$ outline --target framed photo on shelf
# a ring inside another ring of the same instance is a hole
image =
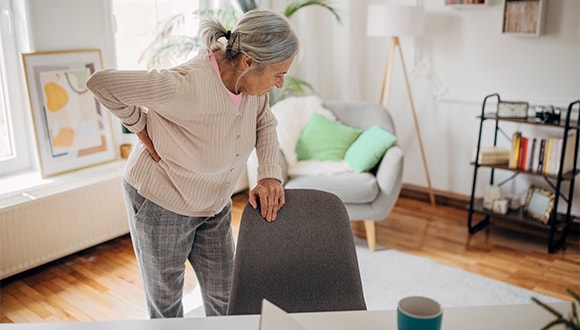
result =
[[[524,214],[535,220],[544,224],[549,223],[550,215],[554,206],[555,194],[552,192],[542,188],[531,185],[529,189],[527,194],[526,199],[524,206]]]
[[[497,116],[504,118],[512,118],[527,119],[528,115],[529,102],[513,101],[499,101],[497,107]]]
[[[461,6],[480,5],[487,5],[488,0],[445,0],[445,5],[456,6]]]
[[[117,155],[114,146],[109,112],[99,104],[85,86],[88,77],[94,72],[102,69],[102,58],[100,49],[85,49],[81,50],[73,50],[27,53],[22,55],[37,144],[42,177],[47,177],[115,160]]]

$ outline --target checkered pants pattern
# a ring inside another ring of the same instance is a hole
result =
[[[219,213],[211,217],[193,217],[177,214],[159,206],[138,194],[136,189],[124,181],[123,184],[125,200],[129,219],[131,237],[143,280],[149,314],[150,318],[183,317],[182,297],[184,283],[185,261],[189,261],[195,271],[201,290],[206,316],[226,315],[232,276],[234,243],[231,231],[231,202]]]

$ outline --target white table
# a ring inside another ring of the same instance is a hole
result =
[[[150,330],[221,330],[225,329],[248,330],[259,330],[259,315],[237,316],[198,318],[118,321],[94,322],[39,323],[0,324],[0,329],[5,330]],[[511,305],[479,306],[444,308],[442,330],[504,330],[529,330],[540,329],[549,322],[553,320],[554,316],[536,304]],[[387,310],[383,311],[360,311],[292,314],[309,329],[350,330],[356,329],[375,330],[383,330],[396,329],[396,310]],[[571,306],[569,302],[548,304],[567,316]]]

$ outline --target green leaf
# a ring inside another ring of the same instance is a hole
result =
[[[580,304],[580,295],[579,295],[575,292],[572,290],[568,288],[565,290],[575,299],[578,304]]]
[[[532,301],[539,305],[551,313],[556,316],[556,319],[544,326],[541,330],[546,330],[551,328],[559,324],[564,324],[568,330],[580,330],[580,323],[578,317],[576,305],[574,301],[571,302],[571,313],[568,314],[569,319],[564,318],[564,316],[560,313],[538,299],[532,296]],[[578,302],[578,296],[573,290],[567,289],[567,290]]]
[[[170,36],[162,40],[158,40],[150,45],[142,54],[139,61],[146,60],[148,69],[157,68],[165,61],[178,61],[183,58],[187,58],[191,53],[197,51],[201,44],[198,36],[193,37],[180,35],[175,36]]]
[[[184,24],[188,16],[193,16],[194,18],[209,17],[215,17],[223,24],[226,29],[232,29],[238,19],[236,12],[233,7],[229,6],[217,10],[209,9],[198,10],[191,13],[183,13],[174,15],[165,20],[161,26],[154,39],[143,51],[138,62],[146,61],[147,69],[158,68],[167,62],[172,63],[179,62],[189,57],[201,47],[201,42],[199,36],[181,35],[177,33]]]
[[[560,319],[563,318],[563,315],[551,307],[546,304],[542,302],[538,299],[535,297],[530,298],[537,304],[539,305]]]
[[[156,39],[163,38],[170,36],[177,29],[183,25],[186,19],[186,14],[181,13],[183,14],[177,14],[173,16],[172,16],[163,23],[161,28]]]
[[[283,87],[280,89],[273,89],[270,93],[270,106],[286,98],[293,96],[302,96],[310,94],[315,91],[311,85],[305,81],[296,77],[290,75],[286,75]]]
[[[138,62],[146,61],[148,69],[157,68],[187,58],[201,47],[201,41],[199,36],[179,35],[178,32],[185,22],[187,17],[192,15],[198,19],[205,17],[215,17],[228,29],[232,30],[238,19],[236,10],[231,6],[226,6],[217,10],[211,9],[202,9],[189,13],[173,15],[166,20],[161,26],[154,39],[143,51]],[[314,88],[309,83],[296,77],[287,76],[284,85],[282,89],[273,89],[270,93],[270,103],[273,104],[290,96],[302,96],[314,92]],[[296,0],[289,4],[284,12],[285,17],[290,17],[303,8],[311,6],[319,6],[328,10],[335,16],[336,20],[340,23],[341,19],[336,9],[331,5],[330,1],[324,0]],[[240,6],[244,5],[248,8],[256,4],[254,0],[238,0]]]
[[[250,10],[258,8],[255,0],[237,0],[237,2],[244,13]]]
[[[557,320],[552,321],[543,327],[541,330],[547,330],[559,324],[566,324],[566,322],[565,321],[561,319],[557,319]]]
[[[303,8],[310,6],[319,6],[324,8],[330,11],[336,18],[337,22],[341,22],[340,16],[337,11],[328,1],[322,0],[296,0],[291,3],[286,7],[284,11],[284,15],[288,18],[292,17],[296,12]]]
[[[223,8],[219,8],[218,10],[210,9],[201,9],[196,11],[195,10],[193,14],[199,18],[208,17],[214,17],[218,19],[226,29],[232,29],[237,22],[238,18],[236,11],[232,7],[228,6]]]

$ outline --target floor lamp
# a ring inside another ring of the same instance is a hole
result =
[[[387,36],[391,37],[382,86],[380,93],[379,103],[384,106],[388,106],[388,102],[391,78],[393,58],[395,54],[395,49],[398,49],[404,75],[406,87],[420,149],[428,187],[429,197],[432,205],[435,205],[435,197],[432,188],[420,130],[414,104],[409,81],[401,45],[400,46],[399,37],[406,36],[419,36],[423,34],[424,18],[424,13],[422,7],[390,5],[372,4],[368,6],[367,25],[367,36]]]

